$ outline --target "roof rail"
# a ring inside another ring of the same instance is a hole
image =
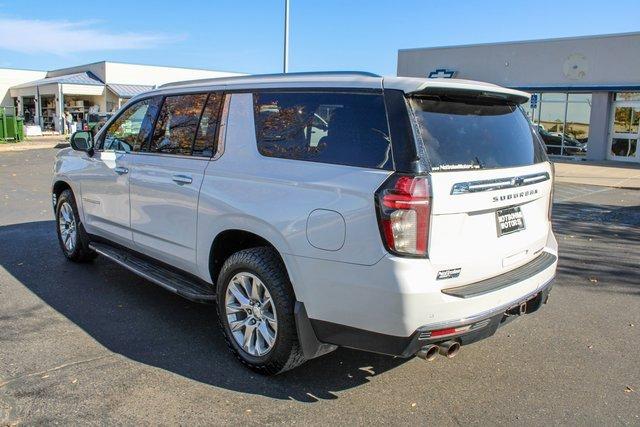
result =
[[[220,77],[181,81],[172,82],[163,84],[158,88],[175,87],[198,84],[213,83],[224,81],[229,81],[231,82],[245,79],[264,78],[281,78],[301,76],[350,76],[348,75],[367,77],[382,77],[374,73],[359,71],[320,71],[318,72],[304,72],[284,73],[244,75],[236,76]]]

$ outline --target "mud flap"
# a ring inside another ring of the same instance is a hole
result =
[[[311,359],[319,357],[335,350],[338,346],[331,344],[323,343],[319,341],[308,317],[304,303],[297,301],[295,301],[294,314],[298,338],[302,348],[303,353],[306,359]]]

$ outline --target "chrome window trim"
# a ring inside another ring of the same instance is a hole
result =
[[[539,173],[517,176],[488,180],[471,181],[456,183],[452,186],[450,195],[455,195],[487,191],[492,191],[511,188],[515,188],[539,183],[550,179],[550,176],[548,172],[541,172]]]

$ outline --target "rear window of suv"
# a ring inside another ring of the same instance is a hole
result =
[[[432,171],[503,168],[531,165],[545,160],[545,155],[528,121],[517,105],[487,101],[471,98],[415,97],[409,100]]]
[[[305,92],[269,92],[254,92],[255,119],[258,150],[264,156],[352,166],[392,170],[393,164],[389,131],[383,95],[379,93]]]

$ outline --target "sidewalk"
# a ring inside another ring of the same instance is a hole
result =
[[[20,142],[12,142],[0,143],[0,153],[5,152],[23,151],[28,150],[35,149],[58,148],[62,148],[69,145],[64,136],[56,135],[52,136],[32,137]]]
[[[640,164],[607,161],[599,162],[578,162],[563,160],[554,160],[556,182],[602,186],[623,188],[640,189]]]

